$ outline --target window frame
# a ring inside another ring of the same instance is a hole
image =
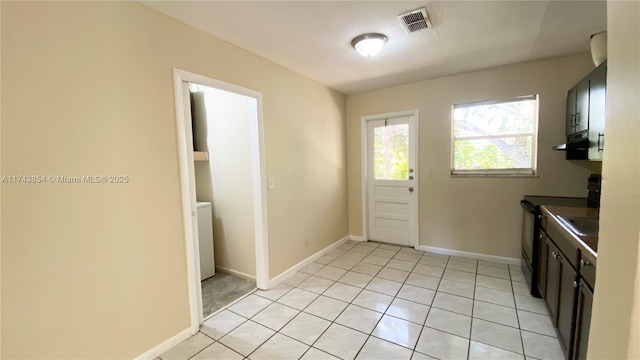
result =
[[[538,177],[537,165],[538,155],[539,111],[539,94],[535,94],[501,99],[453,104],[451,108],[451,148],[450,159],[451,177]],[[522,133],[480,136],[469,136],[456,138],[454,131],[456,122],[455,117],[455,109],[485,105],[500,104],[523,101],[534,100],[534,126],[533,133]],[[465,140],[498,138],[513,137],[528,137],[532,136],[532,161],[531,168],[488,169],[482,169],[460,170],[455,169],[455,148],[456,140]]]

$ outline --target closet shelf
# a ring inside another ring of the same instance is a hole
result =
[[[198,151],[194,151],[193,154],[194,161],[207,161],[209,160],[209,156],[208,152]]]

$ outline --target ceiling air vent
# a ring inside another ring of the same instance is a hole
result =
[[[419,31],[425,29],[431,28],[432,26],[431,22],[430,22],[425,8],[419,8],[399,15],[398,18],[402,24],[407,33],[411,33]]]

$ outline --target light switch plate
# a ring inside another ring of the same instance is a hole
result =
[[[269,177],[268,180],[268,189],[271,190],[275,189],[275,179],[273,177]]]

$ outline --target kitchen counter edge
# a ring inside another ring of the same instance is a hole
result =
[[[595,208],[579,207],[568,207],[548,205],[542,205],[541,208],[543,215],[548,217],[550,225],[551,226],[555,226],[566,238],[575,242],[583,255],[595,264],[597,259],[598,236],[581,236],[575,233],[559,221],[558,216],[571,216],[598,219],[599,217],[599,209]]]

